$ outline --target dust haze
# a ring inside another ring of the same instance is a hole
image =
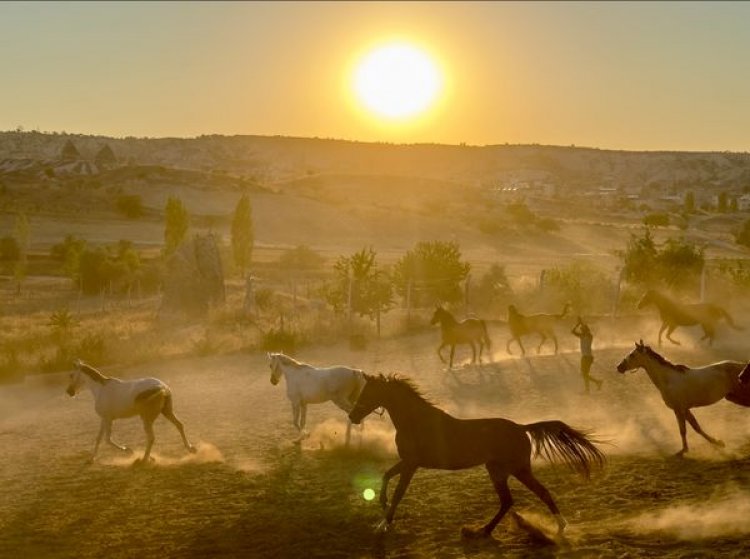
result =
[[[719,303],[743,327],[750,329],[746,247],[735,240],[748,211],[718,211],[709,193],[696,190],[708,168],[726,185],[750,168],[745,155],[631,153],[543,146],[458,147],[377,145],[311,139],[207,137],[181,142],[36,135],[37,145],[26,134],[0,135],[25,154],[23,160],[0,157],[0,179],[7,204],[0,214],[0,225],[10,232],[20,211],[29,213],[27,268],[20,285],[11,261],[0,261],[0,555],[36,557],[130,557],[132,539],[169,557],[358,557],[633,556],[681,557],[687,554],[750,553],[744,523],[750,504],[750,446],[747,410],[724,401],[694,411],[705,431],[727,443],[719,452],[689,429],[690,453],[682,461],[672,456],[681,448],[677,422],[644,371],[617,373],[616,366],[641,339],[673,362],[696,366],[726,359],[747,361],[747,332],[719,324],[714,345],[708,346],[699,327],[678,328],[673,335],[682,345],[656,342],[661,323],[655,308],[637,308],[645,287],[622,276],[623,252],[634,239],[645,244],[644,218],[655,214],[669,223],[649,228],[657,250],[703,246],[705,269],[663,290],[677,301]],[[524,520],[504,519],[489,542],[467,543],[459,538],[461,526],[482,524],[497,511],[497,497],[484,468],[456,472],[418,471],[397,513],[394,531],[383,541],[372,536],[382,512],[376,498],[382,474],[399,460],[389,414],[368,416],[346,444],[347,415],[331,403],[309,404],[304,437],[295,429],[284,380],[273,387],[265,351],[281,351],[316,366],[342,364],[373,373],[408,375],[437,406],[460,418],[504,417],[523,424],[556,418],[593,435],[608,456],[607,465],[587,482],[561,467],[534,460],[535,472],[552,493],[569,524],[567,540],[556,539],[554,521],[530,492],[513,480],[514,509]],[[138,417],[115,421],[112,439],[133,449],[130,455],[103,445],[93,464],[89,460],[100,424],[90,392],[71,399],[65,393],[68,373],[79,356],[116,378],[158,377],[171,387],[175,411],[198,452],[187,454],[173,425],[157,419],[152,463],[137,463],[145,448],[145,433]],[[453,370],[439,359],[440,329],[428,323],[437,302],[457,316],[485,319],[492,346],[475,365],[467,345],[457,345]],[[405,256],[419,254],[420,246],[456,248],[466,272],[452,289],[441,290],[446,277],[398,282]],[[572,309],[555,324],[559,352],[534,334],[524,337],[525,357],[515,343],[508,354],[508,304],[525,313],[559,313],[566,302]],[[375,277],[391,279],[390,301],[374,309],[352,282],[346,266],[374,257]],[[231,242],[235,210],[244,195],[251,205],[254,242],[249,265],[236,262]],[[177,197],[189,216],[188,233],[171,261],[165,254],[166,203]],[[578,340],[570,333],[580,315],[594,333],[592,375],[604,382],[585,395]],[[82,257],[108,263],[85,281],[70,271]],[[78,144],[82,165],[48,158],[69,140]],[[87,159],[107,142],[117,159],[99,169]],[[696,208],[691,214],[669,189],[696,193]],[[187,264],[196,253],[206,257],[193,267]],[[347,309],[349,298],[364,307]]]

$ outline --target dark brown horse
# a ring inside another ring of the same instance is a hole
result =
[[[484,464],[490,476],[500,500],[500,510],[486,525],[477,530],[463,528],[463,535],[469,537],[488,537],[512,505],[513,501],[508,484],[508,477],[514,476],[544,502],[555,517],[561,533],[566,524],[549,492],[533,475],[531,467],[532,442],[537,456],[542,455],[549,460],[560,460],[588,479],[592,465],[603,465],[605,456],[585,434],[559,421],[546,421],[525,425],[517,424],[507,419],[495,418],[465,420],[452,417],[426,400],[408,379],[395,376],[366,376],[366,384],[348,418],[356,424],[381,405],[388,411],[396,429],[396,443],[401,460],[384,474],[380,494],[380,503],[387,511],[377,530],[386,531],[392,523],[395,511],[417,469],[424,468],[455,470],[464,469]],[[396,475],[400,476],[389,507],[387,501],[387,488],[389,480]]]
[[[570,305],[566,303],[561,313],[556,315],[552,314],[542,314],[524,315],[520,313],[514,305],[509,305],[508,310],[508,324],[511,336],[507,343],[506,347],[507,353],[512,353],[510,347],[513,341],[517,342],[521,350],[522,355],[525,355],[525,349],[522,343],[521,338],[526,335],[536,333],[540,335],[540,340],[537,350],[538,354],[547,338],[553,339],[556,355],[558,351],[558,341],[555,332],[555,325],[560,319],[564,318],[568,311]]]
[[[713,343],[718,323],[723,317],[734,330],[743,330],[743,328],[737,325],[727,311],[717,305],[708,303],[686,304],[676,302],[654,290],[648,289],[636,308],[641,309],[649,305],[657,306],[662,322],[658,336],[658,344],[662,345],[662,335],[666,330],[666,338],[674,344],[679,345],[681,343],[670,336],[677,327],[698,325],[702,327],[704,334],[700,341],[708,339],[709,346]]]
[[[442,362],[446,363],[441,351],[447,346],[451,346],[449,368],[452,368],[456,344],[469,344],[472,350],[472,363],[475,363],[477,358],[476,346],[477,342],[479,346],[479,363],[485,345],[489,349],[491,345],[485,321],[473,318],[468,318],[460,322],[448,311],[441,306],[437,306],[430,322],[432,325],[440,323],[442,340],[437,352]]]

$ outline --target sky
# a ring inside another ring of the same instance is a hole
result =
[[[750,3],[693,2],[167,2],[1,2],[0,7],[0,130],[18,129],[140,137],[192,137],[204,134],[276,135],[406,143],[571,145],[632,150],[746,151],[750,146],[750,72],[745,61],[750,48]],[[413,43],[433,57],[444,77],[444,87],[435,106],[423,116],[394,125],[364,111],[352,93],[351,78],[356,64],[373,46],[392,39]]]

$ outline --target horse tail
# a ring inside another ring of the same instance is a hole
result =
[[[568,302],[564,305],[563,309],[560,314],[556,315],[556,318],[560,319],[565,317],[567,314],[571,306],[569,302]]]
[[[734,321],[729,313],[723,308],[719,306],[715,306],[718,312],[721,317],[725,318],[730,327],[736,330],[740,331],[744,330],[744,327],[737,325]]]
[[[562,462],[586,478],[590,477],[592,466],[603,467],[606,460],[604,453],[595,446],[596,440],[591,438],[588,433],[577,430],[558,420],[539,422],[522,426],[530,436],[535,449],[535,457],[542,456],[550,462]]]
[[[483,336],[483,340],[487,348],[490,349],[491,347],[491,342],[488,333],[487,325],[485,320],[479,320],[482,330]]]

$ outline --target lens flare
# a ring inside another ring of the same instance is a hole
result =
[[[375,492],[372,488],[368,488],[363,491],[363,496],[366,501],[370,501],[374,499],[375,497]]]

